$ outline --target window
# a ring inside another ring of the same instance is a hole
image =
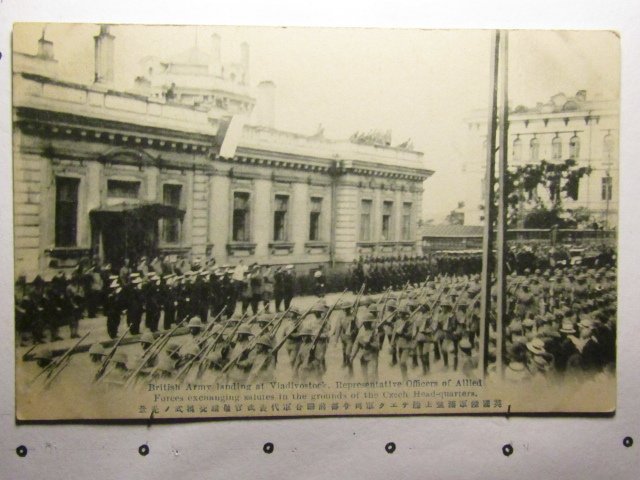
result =
[[[140,182],[135,181],[107,180],[107,197],[112,198],[135,199],[139,199]]]
[[[233,241],[244,242],[250,241],[250,204],[250,194],[246,192],[234,192],[233,202],[232,239]]]
[[[180,220],[177,218],[162,219],[161,224],[162,238],[165,243],[180,243]],[[163,187],[163,203],[180,209],[181,201],[182,185],[166,184]]]
[[[580,152],[580,141],[579,136],[576,135],[572,136],[569,142],[569,155],[570,159],[576,160],[579,158]]]
[[[382,218],[382,241],[388,241],[392,240],[392,218],[393,202],[389,201],[383,201]]]
[[[371,222],[372,200],[366,199],[361,200],[360,218],[360,237],[359,235],[361,241],[371,241]]]
[[[320,240],[320,227],[321,223],[322,201],[323,199],[319,197],[312,197],[310,207],[309,239],[311,241],[316,241]]]
[[[604,157],[607,161],[611,161],[611,158],[613,154],[614,148],[614,141],[613,136],[609,133],[604,137],[603,142],[603,149]]]
[[[274,241],[287,241],[287,218],[289,197],[286,195],[275,195],[274,216],[274,236],[273,234]]]
[[[560,161],[562,158],[562,146],[561,139],[557,136],[552,139],[552,160],[556,161]]]
[[[411,219],[412,203],[403,203],[402,220],[402,240],[411,240]]]
[[[72,247],[77,245],[77,221],[78,199],[79,179],[62,177],[56,177],[56,195],[55,218],[55,243],[56,247]]]
[[[518,136],[513,142],[513,161],[516,162],[521,162],[522,158],[522,142],[521,140]]]
[[[537,137],[533,137],[530,142],[530,161],[535,162],[539,161],[540,144],[539,140]]]
[[[601,199],[607,201],[612,200],[612,177],[608,175],[602,178],[601,187]]]

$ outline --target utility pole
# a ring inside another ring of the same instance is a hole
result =
[[[483,238],[481,293],[479,368],[481,369],[482,377],[486,378],[488,363],[489,327],[491,315],[491,283],[493,268],[493,228],[495,217],[494,199],[495,157],[496,147],[498,79],[498,64],[500,40],[500,33],[497,29],[492,35],[490,59],[490,77],[488,127],[484,193],[485,209],[485,220]]]

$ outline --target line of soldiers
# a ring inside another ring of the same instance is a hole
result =
[[[421,256],[379,256],[361,257],[353,261],[349,269],[349,287],[354,294],[364,282],[367,286],[367,293],[380,293],[389,288],[398,290],[408,283],[413,284],[420,282],[429,275],[453,275],[457,276],[479,274],[482,269],[482,259],[481,252],[477,250],[440,251]],[[538,244],[528,242],[510,244],[507,255],[507,271],[524,274],[526,269],[530,271],[564,268],[577,265],[593,268],[616,266],[616,253],[612,246],[605,244],[598,244],[581,247],[577,246]]]
[[[283,362],[293,380],[321,381],[329,368],[341,370],[346,378],[355,375],[353,363],[359,362],[359,375],[366,381],[378,380],[381,356],[388,356],[389,368],[397,368],[402,378],[452,370],[477,379],[480,335],[480,286],[478,274],[458,276],[441,276],[395,291],[388,290],[382,294],[364,295],[364,284],[350,301],[343,300],[344,294],[330,306],[320,298],[305,313],[292,304],[285,312],[227,313],[224,309],[207,321],[197,315],[189,316],[164,333],[145,332],[140,337],[140,356],[130,359],[116,347],[102,353],[96,345],[90,355],[112,384],[135,385],[139,380],[160,377],[180,381],[197,379],[247,383],[274,380],[278,363]],[[610,373],[615,366],[616,336],[616,270],[612,268],[591,268],[573,266],[553,271],[529,271],[507,277],[508,322],[499,336],[493,316],[489,321],[488,351],[489,364],[495,368],[498,341],[503,340],[504,379],[510,382],[521,382],[536,378],[551,382]],[[329,348],[341,348],[341,365],[329,365]],[[187,322],[189,334],[180,344],[174,333]]]
[[[15,308],[16,328],[22,344],[43,343],[47,337],[51,341],[61,340],[60,329],[68,325],[71,338],[77,338],[79,321],[84,316],[95,317],[101,309],[106,318],[108,336],[113,339],[117,336],[123,315],[132,334],[139,334],[142,322],[152,332],[169,329],[177,320],[197,315],[204,319],[217,314],[225,308],[228,314],[233,314],[239,301],[242,311],[258,312],[259,307],[269,312],[272,302],[276,311],[281,311],[289,307],[295,291],[295,275],[293,265],[274,267],[256,264],[218,267],[197,263],[175,269],[162,264],[160,268],[150,268],[144,259],[134,268],[130,268],[128,260],[117,273],[108,266],[102,268],[96,266],[84,271],[76,268],[69,279],[61,270],[48,283],[39,275],[29,284],[23,276],[17,279],[15,291]]]

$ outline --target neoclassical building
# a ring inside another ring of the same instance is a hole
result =
[[[310,137],[273,128],[274,84],[261,81],[254,96],[248,80],[249,45],[243,45],[241,62],[225,65],[220,63],[220,40],[214,36],[209,54],[193,49],[171,60],[143,59],[144,72],[134,80],[130,92],[113,88],[115,36],[105,27],[95,28],[95,81],[88,85],[59,78],[53,43],[41,36],[36,54],[13,52],[13,125],[15,274],[31,276],[74,267],[81,258],[95,257],[118,266],[124,260],[160,254],[203,261],[213,256],[219,264],[252,263],[297,264],[299,269],[325,264],[340,266],[361,255],[417,254],[424,181],[434,172],[424,167],[424,154],[405,147],[393,147],[374,135],[343,140],[326,139],[321,132]]]
[[[572,97],[562,93],[556,94],[545,103],[539,103],[534,107],[517,106],[509,114],[509,146],[508,159],[510,167],[538,163],[543,160],[550,162],[559,162],[569,159],[575,160],[577,165],[591,167],[591,174],[580,179],[578,200],[568,200],[563,204],[567,208],[585,207],[590,210],[594,219],[603,227],[612,228],[617,227],[619,174],[618,149],[619,127],[619,101],[611,99],[589,98],[586,90],[580,90]],[[480,225],[484,218],[484,213],[480,206],[483,202],[483,185],[486,157],[487,121],[485,112],[476,112],[466,120],[468,138],[467,159],[464,164],[463,176],[466,189],[465,206],[465,225]]]

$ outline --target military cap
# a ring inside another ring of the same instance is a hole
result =
[[[345,310],[350,309],[354,307],[354,302],[346,301],[340,301],[335,304],[334,309],[337,310]]]
[[[47,348],[45,348],[40,350],[33,355],[33,358],[37,360],[39,359],[50,360],[54,357],[51,350]]]
[[[199,347],[194,343],[190,343],[185,347],[183,348],[181,353],[185,356],[189,356],[194,357],[198,355],[200,351]]]
[[[255,319],[255,323],[264,323],[264,324],[268,323],[274,318],[274,314],[264,312],[266,313],[259,314]]]
[[[312,307],[311,312],[314,312],[325,313],[328,309],[327,305],[323,302],[318,302]]]
[[[369,305],[368,310],[369,313],[378,313],[380,310],[380,306],[376,303],[371,303],[373,304]]]
[[[147,331],[142,334],[140,338],[140,343],[145,343],[150,344],[154,342],[154,337],[153,333]]]
[[[301,329],[299,333],[297,334],[299,337],[308,336],[313,336],[315,335],[312,328],[310,327],[306,327],[302,329]]]
[[[372,303],[372,299],[368,296],[362,296],[359,302],[359,306],[367,307]]]
[[[176,353],[180,350],[180,345],[179,345],[176,343],[170,343],[165,347],[165,351],[170,355]]]
[[[194,316],[189,320],[188,327],[189,328],[202,328],[203,324],[202,325],[202,321],[199,316]]]
[[[158,363],[157,368],[156,366],[158,372],[165,373],[170,373],[174,371],[175,370],[175,366],[171,360],[169,358],[165,357],[161,357],[160,361]]]
[[[367,323],[371,323],[375,321],[377,317],[374,314],[370,312],[363,317],[362,316],[362,321],[361,319],[362,324]]]
[[[468,338],[467,339],[466,337],[459,341],[459,348],[463,350],[470,350],[472,349],[472,345]]]
[[[528,317],[522,321],[522,324],[524,327],[531,328],[535,325],[536,322],[532,318]]]
[[[294,306],[290,306],[288,313],[290,315],[300,316],[302,313],[298,307]]]
[[[118,280],[114,280],[109,286],[109,288],[114,289],[119,287],[120,285]]]
[[[271,348],[273,348],[274,344],[273,338],[269,335],[262,335],[256,340],[256,344],[258,344]]]
[[[104,348],[101,343],[95,342],[97,343],[92,344],[88,352],[90,356],[91,355],[106,355],[106,353]]]
[[[237,332],[235,332],[239,335],[243,334],[246,335],[254,335],[252,331],[250,326],[246,324],[243,324],[239,326]]]
[[[118,364],[118,363],[126,365],[127,361],[128,361],[128,357],[126,353],[118,351],[113,355],[112,360],[114,363]]]

